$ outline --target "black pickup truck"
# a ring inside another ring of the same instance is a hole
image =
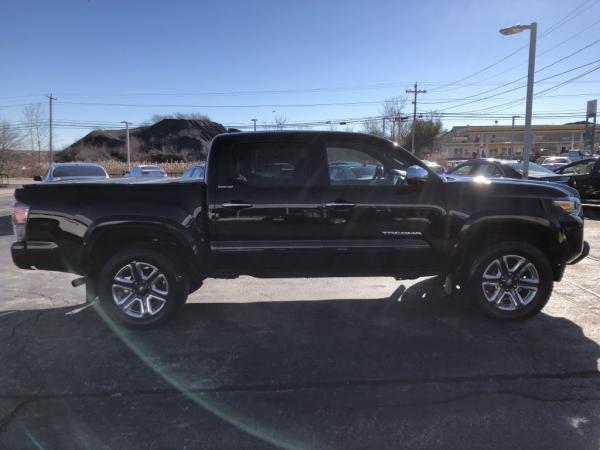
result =
[[[525,320],[541,310],[551,295],[554,280],[559,282],[567,264],[574,264],[588,254],[589,247],[583,238],[584,222],[578,193],[570,187],[546,182],[483,178],[446,180],[408,152],[390,141],[363,134],[324,132],[225,133],[213,139],[207,160],[206,181],[175,179],[146,182],[126,180],[84,181],[25,186],[16,191],[13,220],[17,241],[11,246],[14,263],[20,268],[62,271],[80,275],[76,282],[86,282],[88,299],[96,299],[110,317],[136,329],[156,326],[167,321],[206,278],[232,278],[242,275],[272,277],[389,276],[399,279],[438,275],[448,290],[458,289],[487,315],[500,320]]]

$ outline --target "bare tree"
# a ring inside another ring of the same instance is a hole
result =
[[[385,100],[380,111],[381,118],[367,120],[363,125],[364,132],[383,137],[397,141],[400,141],[410,132],[408,124],[403,118],[405,117],[403,111],[406,105],[406,98],[397,96]]]
[[[283,130],[285,127],[287,123],[287,119],[285,116],[281,115],[278,115],[274,117],[275,127],[275,129],[279,130]]]
[[[0,171],[2,171],[7,164],[11,151],[17,150],[17,147],[22,143],[22,136],[19,130],[12,125],[9,121],[0,118]]]
[[[209,121],[211,120],[209,116],[203,113],[191,112],[184,113],[180,112],[171,114],[154,114],[151,119],[153,123],[158,122],[164,119],[174,119],[197,120],[202,120]]]
[[[42,148],[45,148],[48,140],[48,123],[45,112],[43,109],[41,104],[37,103],[26,107],[23,111],[23,118],[27,128],[26,137],[33,153],[36,149],[38,153],[38,160],[41,160],[41,154]]]

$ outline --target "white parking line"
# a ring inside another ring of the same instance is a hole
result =
[[[592,294],[597,297],[600,298],[600,293],[598,293],[594,291],[584,287],[566,278],[564,278],[563,281],[565,281],[576,287],[585,291]]]

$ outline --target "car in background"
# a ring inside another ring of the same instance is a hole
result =
[[[573,162],[568,157],[562,156],[550,156],[552,157],[547,157],[542,161],[540,165],[550,170],[554,171],[559,168],[567,165]]]
[[[205,166],[203,165],[197,164],[191,166],[182,173],[181,178],[190,179],[204,179],[205,173]]]
[[[334,183],[341,181],[356,180],[358,181],[373,180],[377,178],[377,164],[360,164],[349,162],[334,162],[329,165],[329,170],[330,180]]]
[[[570,186],[576,189],[579,193],[583,202],[593,202],[600,201],[600,158],[593,157],[577,161],[556,170],[557,174],[570,177]]]
[[[444,167],[439,164],[436,162],[428,160],[423,160],[423,161],[427,166],[429,168],[436,173],[442,175],[445,173]]]
[[[140,177],[149,178],[162,178],[167,177],[166,172],[158,166],[154,165],[138,165],[131,168],[124,176],[126,178]]]
[[[471,177],[482,176],[490,178],[508,178],[519,179],[523,178],[522,171],[522,161],[518,160],[505,160],[490,158],[484,158],[467,161],[449,170],[446,174],[447,177],[457,176],[462,177]],[[557,182],[563,184],[569,184],[569,177],[558,174],[535,163],[530,162],[528,178],[533,180]]]
[[[592,157],[592,153],[587,150],[579,149],[572,149],[567,152],[566,156],[573,162],[578,161],[583,159],[587,159]]]
[[[104,168],[98,164],[90,163],[52,163],[49,167],[44,176],[37,176],[33,177],[33,181],[40,181],[44,183],[90,179],[90,180],[105,179],[110,177]]]

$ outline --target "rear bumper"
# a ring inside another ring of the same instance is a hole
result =
[[[31,269],[35,268],[44,270],[63,271],[69,271],[68,267],[59,251],[59,247],[55,242],[35,241],[16,241],[11,246],[11,253],[14,264],[21,269]]]

